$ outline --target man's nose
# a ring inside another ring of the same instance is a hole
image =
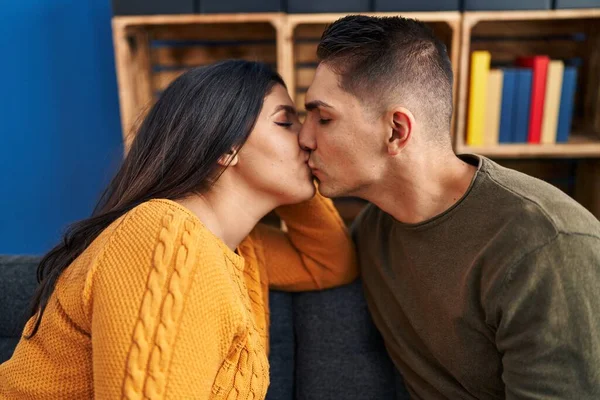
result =
[[[306,151],[314,151],[316,148],[316,141],[314,135],[314,133],[307,123],[305,122],[300,131],[299,136],[299,144],[302,149]]]

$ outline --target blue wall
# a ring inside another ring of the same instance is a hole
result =
[[[50,249],[68,224],[89,215],[100,193],[114,172],[122,154],[118,101],[110,22],[111,13],[110,0],[17,0],[2,2],[0,9],[0,75],[2,82],[0,100],[0,254],[40,254]]]

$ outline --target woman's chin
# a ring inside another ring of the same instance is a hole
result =
[[[310,180],[305,181],[297,186],[297,190],[295,191],[294,196],[293,203],[300,203],[311,199],[315,196],[316,192],[316,187],[311,178]]]
[[[306,200],[310,199],[315,196],[315,195],[317,191],[314,181],[311,178],[310,182],[307,188],[307,196]]]

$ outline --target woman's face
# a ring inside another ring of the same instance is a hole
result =
[[[298,142],[298,135],[301,127],[294,104],[283,86],[277,83],[264,100],[263,106],[254,128],[249,137],[238,153],[238,160],[237,169],[244,179],[252,188],[274,198],[279,205],[298,203],[309,199],[314,195],[315,190],[310,169],[307,164],[309,153],[301,149]]]

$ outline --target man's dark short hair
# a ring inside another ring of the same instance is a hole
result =
[[[412,111],[422,124],[426,124],[430,130],[441,132],[449,132],[453,107],[452,97],[453,77],[452,66],[445,46],[427,25],[417,20],[398,17],[347,16],[338,20],[328,27],[323,34],[317,52],[319,61],[325,64],[340,76],[340,84],[341,88],[357,97],[363,105],[380,109],[395,103],[403,105]]]

